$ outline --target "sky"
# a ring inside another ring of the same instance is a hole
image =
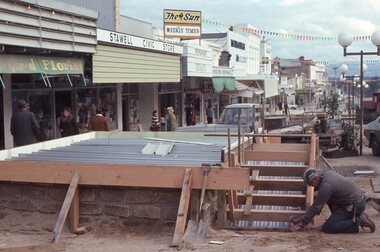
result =
[[[370,36],[375,31],[380,29],[380,0],[121,0],[121,14],[152,23],[155,27],[163,28],[163,9],[194,10],[202,12],[202,19],[214,22],[219,22],[228,25],[248,23],[260,30],[286,34],[327,37],[333,37],[333,40],[308,40],[292,39],[266,35],[272,42],[272,58],[277,56],[281,58],[296,58],[300,56],[317,61],[327,61],[331,64],[338,64],[344,61],[358,61],[360,56],[343,57],[343,50],[337,40],[339,33],[347,32],[355,36]],[[366,51],[376,51],[376,47],[369,40],[364,41],[354,41],[352,45],[348,47],[348,51],[357,52],[361,50]],[[226,26],[203,24],[202,32],[226,32]],[[380,60],[379,56],[365,56],[365,60]]]

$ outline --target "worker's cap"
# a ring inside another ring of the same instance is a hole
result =
[[[28,105],[25,100],[21,99],[23,100],[19,100],[18,103],[18,107],[21,109],[26,108]]]
[[[305,183],[309,185],[313,178],[318,177],[316,176],[320,176],[320,172],[315,169],[309,167],[307,168],[306,168],[303,174],[303,179]]]

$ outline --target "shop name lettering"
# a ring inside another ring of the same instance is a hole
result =
[[[167,33],[171,34],[175,33],[176,34],[198,34],[200,33],[200,29],[198,28],[188,28],[178,27],[174,28],[168,27],[166,29]]]
[[[195,54],[199,56],[203,56],[206,57],[207,55],[207,50],[197,49],[195,49]]]
[[[169,52],[175,52],[175,46],[171,44],[163,43],[163,50]]]
[[[177,15],[172,12],[166,12],[165,20],[172,21],[200,21],[200,16],[194,15],[190,14],[192,13],[187,13],[185,14],[181,13]]]
[[[109,41],[111,42],[123,44],[128,45],[133,45],[132,37],[127,35],[120,34],[114,33],[110,33]]]
[[[22,72],[26,70],[32,71],[36,71],[39,69],[37,63],[34,59],[31,59],[27,62],[20,62],[16,60],[10,60],[7,62],[6,63],[11,72]]]
[[[80,65],[73,63],[69,60],[66,62],[60,62],[58,61],[41,59],[43,70],[61,71],[66,71],[79,70],[81,69]]]

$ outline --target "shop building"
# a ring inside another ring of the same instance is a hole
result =
[[[90,67],[91,55],[96,51],[96,23],[98,16],[97,12],[57,1],[22,1],[0,1],[0,58],[0,72],[2,86],[0,90],[1,113],[0,128],[0,149],[13,147],[13,138],[10,132],[10,120],[13,112],[17,110],[17,100],[24,99],[29,105],[29,110],[34,112],[42,130],[38,137],[40,141],[52,139],[58,137],[57,122],[64,106],[72,107],[73,113],[80,121],[79,113],[80,109],[77,105],[82,100],[88,100],[86,94],[90,93],[95,98],[101,96],[102,92],[91,87],[91,71]]]
[[[149,130],[153,110],[157,108],[161,117],[164,117],[166,108],[170,106],[173,107],[178,118],[181,118],[182,104],[182,91],[179,83],[181,78],[180,73],[180,57],[184,51],[181,45],[154,40],[118,32],[108,30],[98,29],[97,34],[98,44],[96,53],[93,57],[93,82],[99,86],[108,85],[116,85],[117,89],[116,96],[116,107],[119,108],[117,128],[121,130],[137,130],[137,124],[143,130]]]

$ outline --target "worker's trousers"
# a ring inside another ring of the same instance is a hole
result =
[[[326,233],[357,233],[359,230],[360,220],[359,222],[358,217],[364,212],[366,205],[366,201],[364,196],[362,200],[355,204],[355,212],[353,209],[349,211],[347,210],[347,206],[338,206],[334,205],[330,209],[332,212],[331,216],[325,222],[322,227],[322,231]]]

